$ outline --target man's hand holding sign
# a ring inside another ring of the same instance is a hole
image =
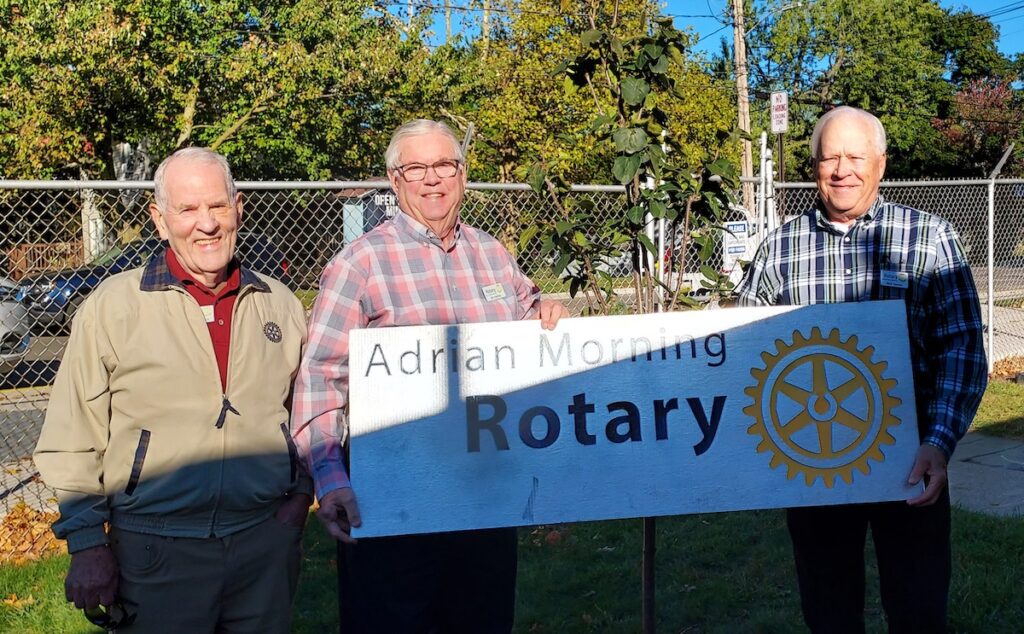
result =
[[[905,500],[921,490],[906,483],[918,449],[912,378],[904,313],[896,302],[571,319],[550,333],[514,323],[357,330],[351,336],[351,452],[353,484],[360,495],[363,525],[353,531],[361,536],[464,530],[474,528],[760,508]],[[822,331],[824,323],[859,325]]]

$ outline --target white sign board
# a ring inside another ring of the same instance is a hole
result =
[[[892,301],[793,307],[751,308],[562,320],[555,331],[543,331],[537,321],[355,330],[350,337],[350,472],[364,522],[355,537],[645,516],[906,499],[917,489],[905,484],[919,443],[904,303]]]
[[[788,92],[771,92],[771,132],[774,134],[781,134],[788,131]]]
[[[729,221],[724,224],[726,230],[723,234],[723,260],[722,271],[727,273],[742,272],[737,261],[742,260],[750,261],[752,254],[752,241],[749,229],[749,221],[744,220],[740,221]],[[739,279],[733,280],[738,283]]]

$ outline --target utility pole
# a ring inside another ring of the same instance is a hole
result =
[[[750,180],[753,176],[752,151],[752,145],[749,139],[750,127],[748,75],[746,57],[743,0],[732,0],[734,25],[734,58],[736,77],[738,116],[738,127],[747,137],[742,140],[741,177],[748,180],[742,183],[742,204],[745,209],[752,210],[754,205],[754,189],[753,184]]]
[[[455,0],[446,0],[444,7],[445,7],[445,30],[446,34],[445,43],[449,44],[451,40],[451,27],[452,7],[451,3]]]
[[[483,58],[487,58],[489,47],[489,39],[490,35],[489,30],[489,22],[490,4],[489,0],[482,0],[482,28],[481,28],[483,40]]]

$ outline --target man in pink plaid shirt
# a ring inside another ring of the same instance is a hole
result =
[[[344,633],[464,632],[473,634],[509,632],[513,626],[517,552],[516,529],[508,528],[361,539],[357,545],[348,527],[361,525],[357,498],[351,486],[342,449],[348,438],[348,333],[354,328],[451,324],[536,318],[549,330],[568,312],[560,302],[541,300],[539,289],[520,269],[515,259],[495,238],[458,220],[467,180],[465,157],[456,136],[444,123],[416,119],[396,129],[386,153],[387,172],[402,213],[346,246],[325,268],[309,326],[308,342],[296,381],[291,425],[299,452],[313,476],[320,506],[317,515],[338,542],[339,605],[341,629]]]

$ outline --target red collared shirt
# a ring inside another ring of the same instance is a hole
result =
[[[172,250],[169,248],[165,250],[168,269],[175,278],[180,281],[186,290],[197,302],[203,311],[212,341],[220,376],[222,391],[226,392],[227,371],[233,309],[240,286],[240,270],[235,260],[229,264],[227,281],[223,288],[216,292],[195,280],[178,261]]]

